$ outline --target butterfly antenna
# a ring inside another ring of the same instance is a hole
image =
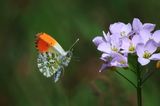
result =
[[[71,51],[77,43],[79,41],[79,37],[73,44],[70,48],[69,51]]]

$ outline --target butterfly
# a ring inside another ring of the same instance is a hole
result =
[[[78,38],[68,51],[65,51],[57,41],[49,35],[45,33],[38,33],[36,36],[36,42],[35,40],[37,51],[38,49],[37,65],[39,69],[39,70],[45,77],[49,77],[53,76],[54,83],[58,81],[60,76],[64,69],[64,67],[67,67],[71,60],[73,54],[72,52],[75,45],[79,40]]]

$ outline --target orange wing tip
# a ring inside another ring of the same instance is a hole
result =
[[[49,35],[45,33],[40,33],[36,34],[36,42],[35,40],[36,48],[37,48],[39,52],[47,52],[51,46],[53,46],[57,44],[57,41]]]

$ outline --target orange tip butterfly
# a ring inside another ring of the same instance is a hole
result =
[[[43,73],[43,74],[45,77],[49,77],[53,76],[54,83],[58,81],[61,74],[64,69],[64,67],[67,67],[70,62],[71,59],[73,54],[72,52],[75,45],[79,40],[78,38],[68,51],[65,51],[56,40],[49,35],[45,33],[38,33],[36,36],[36,47],[38,51],[37,64],[38,67],[40,72]]]

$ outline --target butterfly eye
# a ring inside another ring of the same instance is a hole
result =
[[[72,52],[70,51],[68,51],[66,57],[71,57],[72,56]]]

